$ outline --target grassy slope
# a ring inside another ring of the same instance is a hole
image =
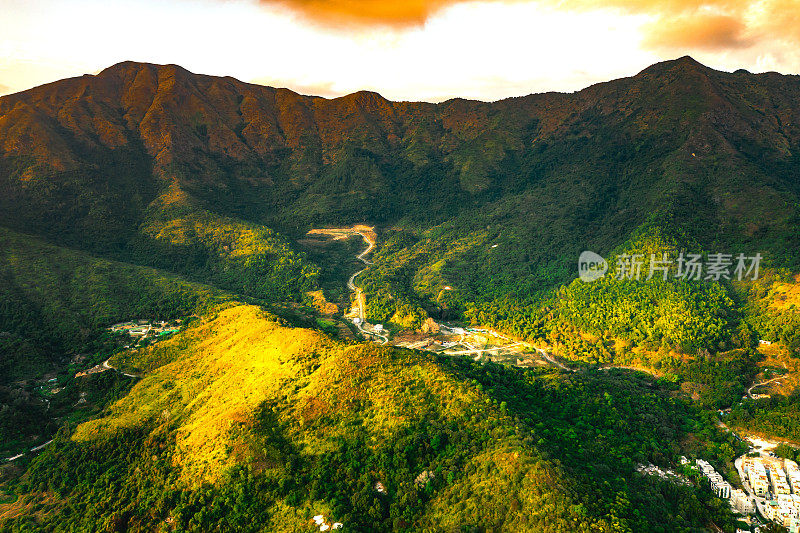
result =
[[[224,467],[232,465],[236,459],[224,450],[234,442],[228,440],[230,428],[250,419],[258,406],[267,398],[275,396],[286,383],[300,377],[314,359],[324,357],[334,346],[325,338],[307,330],[282,328],[270,320],[257,307],[239,306],[224,311],[178,337],[149,348],[130,362],[124,356],[114,358],[111,363],[133,371],[146,370],[160,364],[126,398],[112,408],[111,416],[80,426],[74,438],[78,440],[87,440],[99,433],[140,426],[145,423],[167,424],[178,428],[179,463],[186,478],[192,480],[218,480]]]
[[[284,237],[265,226],[222,215],[206,210],[190,195],[174,185],[150,204],[138,232],[127,245],[121,256],[135,262],[154,265],[180,273],[244,295],[267,300],[297,300],[302,293],[317,287],[318,268],[307,262],[304,255],[296,252]]]
[[[15,505],[0,508],[9,517],[37,500],[39,491],[56,491],[59,501],[43,518],[46,528],[115,521],[136,530],[147,530],[165,519],[190,530],[205,530],[213,525],[241,530],[310,531],[310,517],[319,513],[346,523],[351,530],[417,530],[481,526],[491,529],[553,531],[676,531],[705,524],[711,517],[705,493],[644,479],[632,472],[635,460],[665,461],[676,453],[675,440],[694,423],[684,405],[653,389],[648,380],[614,375],[574,376],[471,365],[468,361],[438,359],[417,352],[364,345],[345,347],[312,330],[286,329],[255,306],[238,305],[213,313],[172,339],[112,362],[128,369],[149,369],[147,376],[101,418],[80,425],[70,439],[61,440],[35,461],[19,489],[27,494]],[[434,479],[417,487],[414,481],[425,469],[434,473]],[[379,480],[389,493],[381,496],[372,487]],[[84,456],[99,458],[81,467]]]

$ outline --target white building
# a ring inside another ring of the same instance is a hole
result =
[[[778,507],[777,502],[773,501],[769,501],[764,503],[763,508],[763,513],[765,518],[772,521],[776,521],[778,518]]]
[[[745,515],[755,513],[755,504],[749,495],[740,489],[732,489],[730,499],[732,507],[739,513]]]
[[[779,467],[778,467],[773,464],[770,467],[769,472],[773,493],[776,495],[787,495],[791,493],[790,487],[787,482],[785,472]]]
[[[710,483],[712,490],[718,497],[730,500],[732,488],[730,484],[717,472],[715,470],[711,464],[699,458],[696,463],[699,468],[708,479]]]
[[[718,482],[712,482],[712,489],[718,497],[726,499],[730,498],[732,488],[730,484],[723,480],[724,481]]]
[[[747,475],[750,485],[756,495],[760,497],[766,497],[769,491],[770,486],[765,466],[760,460],[756,460],[753,458],[748,458],[744,464],[744,469]]]
[[[786,459],[784,462],[784,466],[793,494],[800,494],[800,468],[796,462]]]

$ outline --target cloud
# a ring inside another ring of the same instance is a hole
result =
[[[316,22],[320,22],[327,25],[367,25],[414,26],[423,24],[429,17],[448,5],[464,2],[466,0],[405,0],[401,1],[385,0],[260,0],[262,4],[283,6]]]
[[[679,16],[672,18],[667,21],[659,20],[646,26],[643,45],[648,48],[657,48],[678,49],[685,48],[713,50],[743,48],[752,45],[754,40],[746,35],[746,25],[736,18],[725,15],[704,15]]]
[[[616,8],[624,13],[650,16],[651,22],[644,26],[643,46],[654,49],[696,49],[718,51],[750,47],[758,42],[782,39],[800,45],[800,32],[797,28],[800,23],[800,3],[795,0],[706,0],[698,2],[691,0],[580,0],[570,1],[564,0],[559,4],[563,9]]]
[[[1,84],[0,85],[0,95],[4,95],[9,93],[11,92],[11,88],[5,85]]]
[[[800,2],[796,0],[658,0],[485,0],[485,2],[502,4],[529,2],[566,12],[582,12],[598,10],[612,10],[629,15],[642,15],[650,19],[643,27],[642,45],[647,48],[676,50],[695,49],[710,51],[746,48],[760,41],[778,39],[800,45]],[[258,0],[264,5],[280,5],[316,23],[336,28],[355,26],[393,26],[398,27],[419,26],[443,9],[458,4],[468,3],[472,0],[410,0],[399,2],[395,0]]]

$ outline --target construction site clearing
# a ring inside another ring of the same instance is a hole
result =
[[[392,343],[394,346],[429,351],[443,355],[456,356],[465,356],[479,362],[492,362],[523,367],[551,366],[550,362],[545,358],[542,350],[520,341],[516,341],[497,332],[486,329],[454,326],[446,323],[438,323],[438,332],[418,333],[400,333],[395,336]]]

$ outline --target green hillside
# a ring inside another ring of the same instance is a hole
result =
[[[735,531],[727,503],[712,497],[705,484],[677,466],[681,455],[706,458],[735,481],[734,457],[745,452],[742,443],[716,426],[718,411],[731,407],[730,426],[795,439],[799,378],[766,403],[743,398],[758,378],[792,370],[800,349],[800,181],[800,79],[796,76],[718,72],[685,57],[651,66],[635,76],[598,84],[572,94],[546,93],[498,101],[392,102],[370,91],[329,99],[189,72],[177,66],[125,62],[93,74],[0,97],[0,491],[0,531],[313,531],[316,514],[354,531]],[[574,370],[511,367],[356,341],[342,315],[352,291],[344,281],[366,266],[355,281],[366,297],[365,317],[416,342],[428,317],[494,329],[552,351]],[[675,278],[646,280],[616,279],[624,255],[643,254],[645,276],[651,254],[762,254],[759,280]],[[310,228],[356,226],[375,225],[377,241],[364,266],[360,241],[309,239]],[[106,331],[112,323],[136,319],[173,320],[177,330],[137,345],[130,336]],[[612,267],[603,279],[588,284],[576,278],[580,252],[600,253]],[[664,479],[636,471],[649,462],[675,472]]]
[[[130,369],[152,369],[132,390],[97,419],[66,433],[31,463],[26,474],[9,486],[21,496],[14,504],[0,505],[4,528],[13,531],[37,528],[56,531],[89,528],[144,531],[167,527],[193,531],[312,531],[315,514],[345,524],[350,531],[488,530],[507,531],[696,531],[712,520],[726,528],[731,517],[704,489],[633,473],[636,462],[671,463],[682,452],[678,444],[691,433],[702,433],[722,451],[721,460],[734,450],[697,411],[639,375],[611,373],[570,374],[474,364],[462,359],[442,359],[402,349],[339,345],[317,332],[285,328],[254,306],[237,306],[209,315],[173,339],[114,362]]]
[[[75,374],[103,361],[130,341],[126,335],[116,335],[105,330],[112,324],[133,319],[167,320],[187,317],[224,304],[231,297],[214,288],[197,284],[166,272],[98,258],[85,253],[45,243],[32,237],[0,228],[0,456],[7,457],[48,440],[62,424],[73,422],[95,413],[109,400],[126,391],[131,381],[113,372],[77,379]]]
[[[223,293],[211,287],[188,282],[174,274],[103,259],[66,248],[50,245],[32,237],[0,229],[0,290],[2,294],[0,313],[0,331],[4,331],[3,342],[33,346],[31,353],[56,357],[78,353],[98,338],[98,332],[115,323],[138,317],[165,319],[177,318],[201,312],[230,298]],[[16,360],[5,351],[3,361],[6,378],[30,374],[42,360],[25,352]],[[37,370],[44,372],[51,369],[45,366]]]

